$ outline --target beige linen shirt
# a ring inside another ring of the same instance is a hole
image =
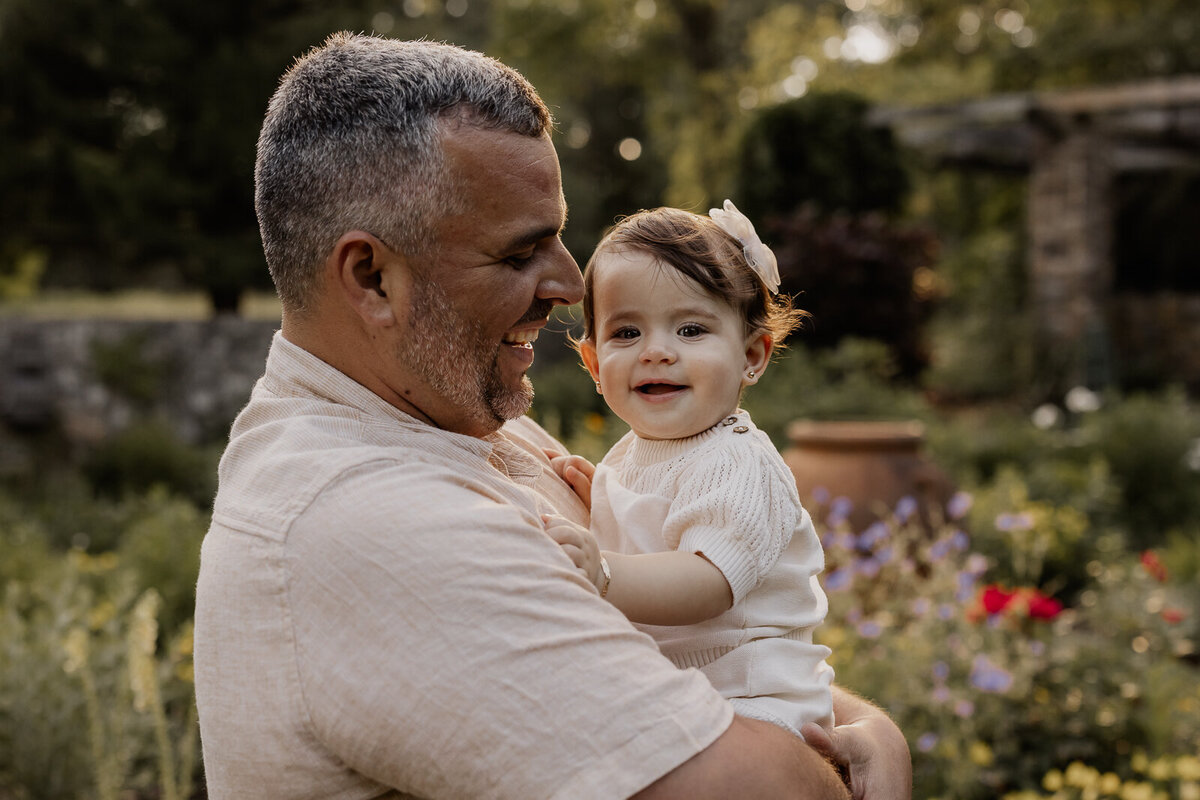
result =
[[[426,798],[623,798],[640,790],[709,745],[727,728],[733,710],[696,670],[679,671],[597,593],[544,531],[539,517],[550,509],[581,520],[584,513],[537,448],[556,444],[532,423],[519,422],[484,440],[449,433],[412,419],[277,333],[263,377],[234,425],[221,467],[212,525],[204,543],[197,594],[195,641],[196,686],[208,793],[211,798],[361,798],[407,796]]]

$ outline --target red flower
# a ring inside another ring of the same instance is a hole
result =
[[[984,588],[981,595],[981,602],[984,609],[989,615],[997,614],[1003,611],[1009,606],[1016,594],[1016,591],[1008,591],[998,585],[992,584]]]
[[[1055,598],[1046,596],[1032,589],[1027,599],[1029,617],[1035,619],[1053,620],[1063,611],[1063,604]]]
[[[1162,610],[1161,615],[1164,620],[1171,624],[1175,624],[1181,622],[1186,618],[1187,614],[1183,609],[1169,607]]]
[[[1141,564],[1144,569],[1153,579],[1161,583],[1166,581],[1168,577],[1167,569],[1153,550],[1147,550],[1142,552],[1141,557]]]

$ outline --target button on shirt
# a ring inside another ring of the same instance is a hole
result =
[[[442,431],[399,411],[353,380],[276,334],[263,376],[235,424],[222,463],[212,525],[204,542],[197,594],[195,641],[196,686],[208,792],[211,798],[623,798],[635,793],[710,745],[731,723],[732,709],[696,670],[677,670],[582,577],[542,528],[541,515],[551,511],[586,523],[586,513],[539,452],[554,441],[529,421],[516,421],[485,440]]]

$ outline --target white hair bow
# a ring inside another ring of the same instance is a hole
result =
[[[711,219],[726,232],[738,240],[742,244],[745,257],[749,265],[759,276],[772,294],[776,293],[780,286],[780,276],[775,255],[760,239],[749,219],[737,209],[731,200],[725,199],[722,209],[712,208],[709,213]]]

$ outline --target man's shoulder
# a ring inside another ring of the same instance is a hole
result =
[[[440,495],[501,478],[487,463],[488,444],[450,435],[422,423],[407,424],[355,413],[352,408],[307,408],[285,415],[277,414],[237,427],[221,461],[214,517],[231,526],[282,539],[293,522],[324,493],[335,491],[342,501],[353,503],[355,495],[376,491],[380,480],[390,486],[389,498]]]

